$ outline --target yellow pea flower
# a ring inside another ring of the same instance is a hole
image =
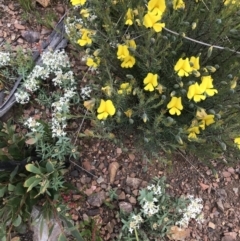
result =
[[[181,101],[181,97],[176,97],[174,96],[168,104],[167,107],[169,109],[169,113],[172,115],[176,115],[174,114],[180,115],[181,113],[181,111],[183,108]]]
[[[92,33],[92,31],[85,29],[81,29],[82,36],[81,37],[78,41],[77,41],[80,46],[83,46],[92,44],[92,38],[91,40],[90,36]]]
[[[158,76],[157,74],[149,73],[148,73],[143,82],[144,82],[145,87],[143,88],[147,91],[153,91],[156,86],[158,85],[158,81],[157,80]]]
[[[87,0],[71,0],[71,2],[73,6],[78,5],[84,5],[86,1]]]
[[[128,109],[128,110],[124,112],[127,117],[130,118],[131,118],[133,112],[132,109]]]
[[[196,115],[197,119],[201,121],[199,125],[202,129],[203,131],[205,128],[205,126],[208,126],[214,123],[215,123],[214,117],[215,116],[211,114],[209,115],[207,114],[203,108],[199,108],[196,113]]]
[[[104,86],[106,87],[102,87],[101,89],[107,96],[111,96],[112,92],[112,88],[109,86]]]
[[[158,21],[162,20],[161,19],[161,15],[160,13],[156,14],[153,12],[147,12],[149,13],[145,14],[143,21],[143,25],[147,28],[152,28],[156,31],[154,32],[161,32],[163,27],[165,27],[165,23],[159,23]]]
[[[97,110],[98,113],[97,118],[100,120],[104,120],[109,116],[107,115],[113,116],[115,114],[116,110],[111,100],[106,100],[106,101],[102,99],[101,100],[100,105],[98,109]]]
[[[217,93],[219,92],[215,89],[212,88],[214,87],[212,83],[213,82],[213,78],[212,80],[211,76],[202,76],[201,79],[202,83],[200,84],[200,88],[204,90],[204,91],[208,96],[212,96],[216,93]]]
[[[235,0],[224,0],[224,5],[227,5],[231,3],[232,4],[236,4],[238,2]]]
[[[118,49],[117,54],[118,57],[117,58],[121,60],[124,60],[125,58],[129,57],[129,53],[128,46],[126,45],[118,45]]]
[[[203,94],[205,90],[206,89],[201,88],[197,82],[194,84],[189,86],[188,92],[187,95],[188,99],[193,99],[195,103],[196,102],[200,102],[201,100],[205,100],[206,98],[207,97]]]
[[[135,51],[136,47],[137,47],[135,42],[134,39],[129,39],[131,40],[126,40],[126,43],[128,47],[134,49]]]
[[[240,137],[238,137],[234,139],[234,143],[238,145],[237,146],[240,150]]]
[[[175,10],[180,9],[184,9],[185,8],[185,4],[183,0],[173,0],[173,9]]]
[[[174,65],[174,70],[179,74],[177,75],[181,77],[185,76],[189,76],[189,75],[192,71],[192,69],[190,65],[189,58],[185,58],[187,59],[180,58],[177,62],[175,66]]]
[[[118,90],[118,94],[124,94],[122,93],[130,94],[132,90],[132,86],[127,82],[126,83],[122,83],[120,86],[120,89]]]
[[[90,58],[92,57],[88,57],[87,60],[86,64],[87,66],[97,68],[99,66],[100,62],[100,58],[96,57],[94,58],[96,59]]]
[[[148,3],[148,11],[156,11],[161,13],[162,14],[163,14],[166,8],[166,5],[165,0],[150,0]]]
[[[196,71],[200,69],[199,58],[199,56],[197,57],[192,56],[190,59],[190,62],[192,66],[191,66],[193,70],[197,70]]]
[[[88,18],[90,14],[89,15],[89,10],[87,9],[81,9],[80,14],[83,16],[81,17]]]
[[[127,57],[123,59],[123,61],[121,65],[122,68],[132,68],[136,61],[134,57],[130,55],[128,56]]]
[[[199,126],[194,126],[187,129],[187,130],[189,134],[188,137],[189,140],[196,139],[197,139],[197,135],[195,135],[200,133]]]
[[[129,7],[125,16],[126,21],[125,24],[128,25],[132,25],[133,24],[134,16],[133,10],[130,8]]]

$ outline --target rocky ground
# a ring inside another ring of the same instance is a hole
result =
[[[78,139],[76,143],[80,148],[80,159],[73,162],[66,177],[67,181],[75,185],[80,192],[63,196],[71,208],[71,217],[77,224],[91,216],[95,221],[96,227],[93,231],[99,230],[99,234],[103,240],[112,240],[117,237],[121,228],[121,223],[118,216],[119,208],[129,211],[136,207],[139,189],[144,188],[153,177],[166,175],[167,181],[170,185],[169,193],[174,196],[178,196],[190,194],[203,199],[204,209],[203,209],[205,221],[200,225],[192,221],[189,227],[189,236],[184,240],[189,241],[231,241],[240,240],[240,211],[239,188],[240,166],[229,167],[225,165],[213,162],[216,172],[207,167],[198,163],[195,158],[189,158],[180,153],[175,156],[170,167],[162,165],[160,161],[154,159],[149,162],[142,153],[133,148],[130,136],[123,147],[106,141],[93,139]],[[39,50],[40,43],[53,31],[49,25],[33,18],[28,19],[22,8],[17,1],[0,0],[0,47],[7,43],[13,50],[21,46],[24,50]],[[38,2],[34,8],[43,16],[49,11],[53,11],[56,16],[50,24],[54,25],[67,10],[66,2],[55,2],[45,9]],[[80,120],[74,122],[76,133],[81,127],[81,132],[85,131],[87,124],[82,126]],[[77,74],[85,69],[85,66],[80,66],[76,58],[73,62]],[[113,191],[117,194],[116,199],[112,201],[111,196]],[[34,109],[24,111],[26,116],[34,110]],[[68,46],[67,51],[71,51],[71,46]],[[163,158],[159,153],[159,160]],[[26,240],[30,241],[29,236]]]

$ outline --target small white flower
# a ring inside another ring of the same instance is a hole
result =
[[[10,61],[10,53],[6,52],[0,52],[0,67],[2,67],[8,65]]]

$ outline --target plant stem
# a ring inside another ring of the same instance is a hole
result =
[[[207,46],[214,48],[223,50],[227,50],[234,53],[240,54],[240,52],[238,51],[233,50],[235,49],[231,49],[229,48],[216,45],[212,45],[198,40],[185,36],[182,36],[182,38],[186,39],[199,44]],[[164,26],[164,30],[166,30],[166,31],[178,36],[180,36],[180,34],[165,27]]]
[[[135,236],[137,241],[139,241],[138,234],[136,228],[134,228]]]

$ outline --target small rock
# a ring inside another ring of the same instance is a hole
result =
[[[87,199],[87,202],[92,206],[96,207],[100,207],[105,199],[106,197],[106,193],[103,191],[90,195]]]
[[[213,229],[217,228],[216,227],[216,225],[214,223],[210,222],[208,223],[208,227],[209,227]]]
[[[125,200],[126,196],[124,192],[123,191],[118,195],[118,199],[121,200]]]
[[[20,237],[17,236],[13,238],[12,237],[11,241],[20,241],[21,240]]]
[[[104,182],[104,178],[101,176],[97,179],[97,183],[100,184],[103,182]]]
[[[92,168],[92,166],[90,162],[86,160],[87,161],[83,161],[82,164],[84,169],[88,171],[90,171]]]
[[[137,202],[137,201],[135,197],[131,196],[129,199],[129,202],[132,204],[136,204]]]
[[[79,218],[80,217],[76,214],[72,214],[71,216],[72,220],[77,221]]]
[[[122,153],[122,149],[121,148],[117,148],[116,152],[118,153],[116,154],[121,154]]]
[[[75,201],[79,200],[82,196],[80,195],[76,195],[76,194],[72,196],[73,200]]]
[[[238,188],[233,188],[233,190],[236,196],[238,196]]]
[[[132,205],[130,203],[126,202],[119,202],[119,207],[123,212],[127,213],[131,213],[133,210]]]
[[[95,216],[99,214],[100,213],[100,209],[99,208],[97,209],[88,209],[87,211],[87,215],[91,216]]]
[[[234,174],[235,174],[235,172],[234,168],[230,167],[227,169],[229,173]]]
[[[51,33],[51,30],[43,27],[41,31],[41,35],[45,35]]]
[[[220,198],[217,202],[217,206],[223,213],[224,211],[224,207],[221,199]]]
[[[148,182],[146,181],[142,181],[141,186],[142,188],[146,188],[148,186]]]
[[[133,190],[133,192],[131,192],[135,195],[133,196],[138,196],[138,190]]]
[[[79,175],[78,171],[76,170],[72,170],[74,171],[70,172],[70,175],[73,177],[78,177]]]
[[[82,217],[84,221],[88,221],[89,219],[88,215],[84,213],[82,216]]]
[[[139,189],[138,188],[142,182],[142,180],[138,178],[132,178],[128,176],[127,175],[126,183],[127,185],[135,189]]]
[[[24,42],[22,38],[18,38],[17,41],[19,44],[23,44]]]
[[[225,236],[220,240],[223,241],[234,241],[237,240],[232,237],[230,236]]]
[[[63,6],[62,5],[58,5],[56,8],[56,11],[61,14],[64,14],[65,10]]]
[[[223,177],[227,178],[231,176],[231,173],[227,171],[223,171],[222,173]]]
[[[21,25],[22,24],[15,23],[14,26],[15,28],[21,30],[25,30],[25,26]]]
[[[112,233],[114,229],[114,225],[115,226],[113,222],[108,222],[106,226],[107,231],[110,233]]]
[[[40,33],[35,31],[26,31],[22,33],[22,37],[28,42],[31,43],[38,42],[40,38]]]

